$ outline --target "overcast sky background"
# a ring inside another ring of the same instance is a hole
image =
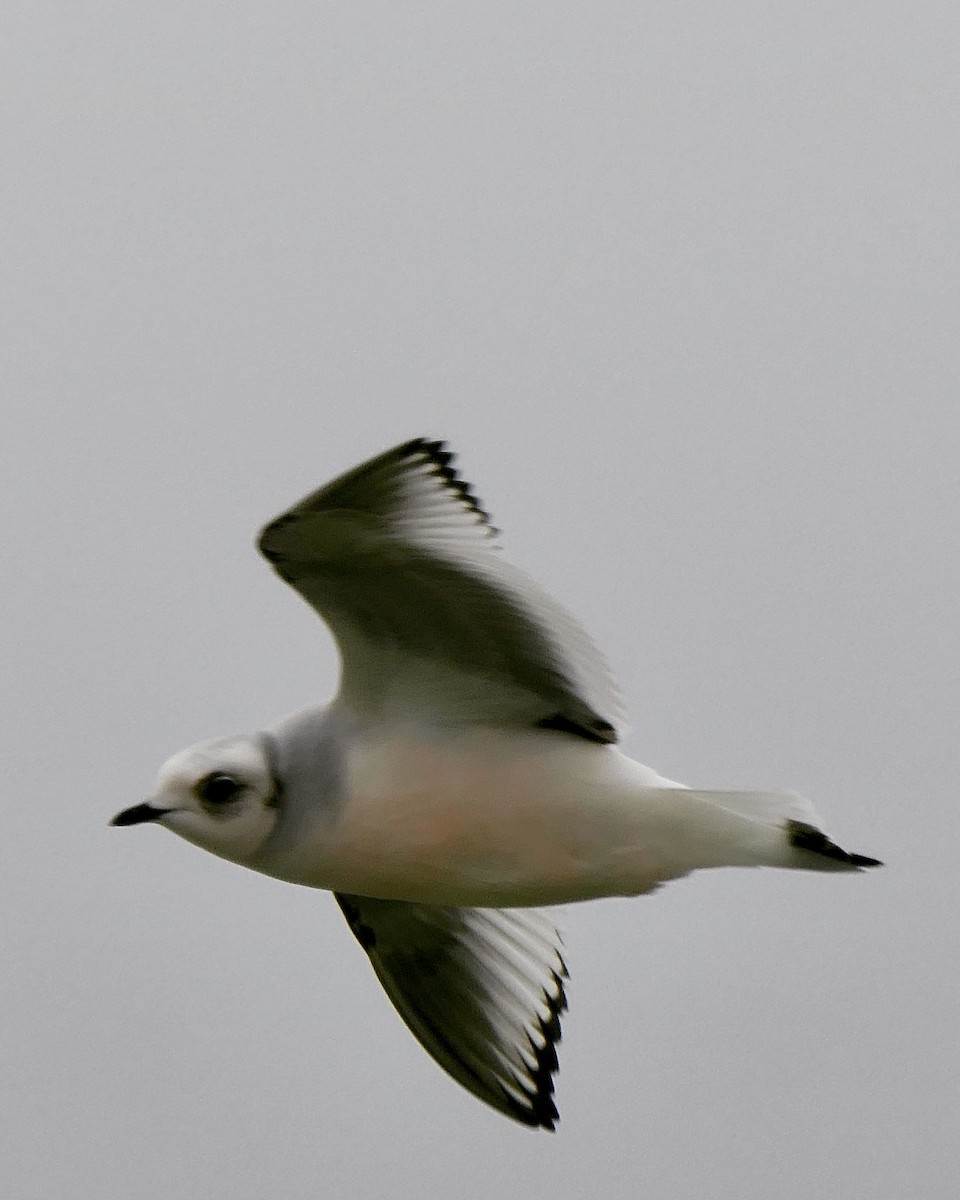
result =
[[[737,1198],[892,1200],[953,1197],[958,1170],[958,668],[960,39],[955,4],[913,2],[393,3],[12,1],[0,46],[3,163],[0,487],[4,512],[0,1039],[0,1191],[24,1200],[305,1200],[312,1197]],[[147,795],[159,762],[186,743],[259,725],[334,690],[337,664],[326,630],[253,552],[255,529],[303,493],[366,456],[419,433],[448,438],[505,535],[508,552],[584,619],[616,668],[633,720],[626,750],[671,776],[705,786],[791,786],[813,798],[840,842],[889,864],[856,878],[741,870],[700,874],[647,899],[574,906],[562,913],[572,973],[554,1137],[515,1127],[448,1081],[402,1027],[330,898],[241,871],[157,829],[111,830],[108,817]]]

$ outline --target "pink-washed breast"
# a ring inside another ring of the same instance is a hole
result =
[[[345,798],[338,823],[314,849],[304,883],[384,897],[454,904],[539,904],[642,891],[677,873],[644,845],[637,774],[623,766],[638,767],[610,748],[558,737],[475,730],[429,736],[403,731],[355,742],[347,759]]]

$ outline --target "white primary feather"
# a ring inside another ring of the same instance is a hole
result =
[[[577,728],[597,741],[613,742],[624,716],[610,670],[587,633],[574,618],[499,554],[496,531],[468,485],[459,479],[442,444],[419,439],[378,457],[312,494],[264,528],[259,547],[276,569],[327,620],[338,642],[342,661],[341,696],[354,708],[378,714],[428,712],[440,720],[473,720],[525,725],[555,720]]]

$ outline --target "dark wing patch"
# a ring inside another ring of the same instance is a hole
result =
[[[337,901],[394,1006],[415,1037],[446,1072],[482,1101],[523,1124],[552,1130],[559,1116],[553,1097],[561,1016],[566,1007],[564,984],[567,975],[555,927],[537,910],[472,909],[413,904],[336,893]]]
[[[599,718],[578,723],[559,712],[535,722],[538,728],[571,734],[596,743],[607,744],[616,741],[616,732],[611,723]]]
[[[618,694],[602,657],[579,624],[499,554],[495,528],[471,487],[459,477],[442,442],[416,438],[357,467],[313,493],[264,528],[258,547],[279,574],[327,621],[337,641],[342,661],[341,698],[347,707],[385,719],[399,713],[452,723],[475,722],[515,727],[539,724],[597,742],[616,742],[621,710]]]

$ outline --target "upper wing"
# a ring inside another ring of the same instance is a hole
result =
[[[387,993],[410,1030],[442,1068],[480,1099],[524,1124],[552,1129],[559,1116],[553,1098],[561,1015],[566,1006],[564,983],[567,974],[559,948],[559,935],[547,918],[537,911],[440,907],[337,894],[337,901]]]
[[[263,529],[258,547],[275,568],[327,621],[338,643],[342,665],[340,697],[359,713],[415,715],[510,724],[537,724],[570,731],[596,741],[615,742],[622,714],[618,695],[602,657],[577,622],[499,556],[495,530],[468,485],[460,480],[442,443],[416,439],[368,461],[309,496]]]

